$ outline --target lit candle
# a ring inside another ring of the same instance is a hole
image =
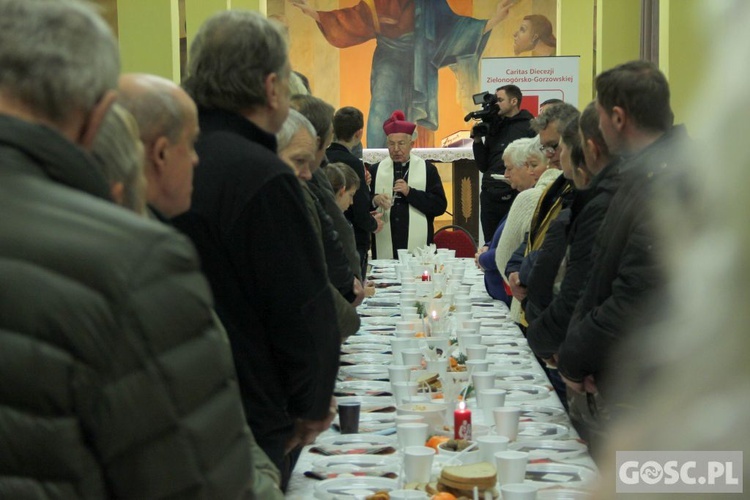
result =
[[[457,439],[471,440],[471,411],[466,406],[465,402],[461,401],[458,405],[458,407],[454,412],[454,438]]]
[[[430,279],[429,271],[425,270],[422,275],[422,281],[429,281]]]

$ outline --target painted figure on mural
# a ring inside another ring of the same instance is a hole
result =
[[[455,14],[445,0],[363,0],[351,7],[328,11],[317,11],[310,5],[309,0],[291,0],[302,12],[316,21],[320,30],[328,42],[339,49],[354,46],[375,38],[377,43],[373,57],[370,86],[371,100],[367,128],[367,147],[385,147],[385,137],[381,126],[394,109],[403,109],[408,119],[428,131],[435,131],[438,126],[438,68],[448,66],[455,72],[460,82],[472,88],[478,88],[478,66],[491,30],[509,16],[509,7],[519,0],[505,0],[498,3],[495,13],[488,21]]]
[[[552,25],[549,19],[542,15],[533,14],[524,17],[519,29],[513,34],[513,44],[514,54],[517,56],[525,52],[531,52],[532,56],[556,56],[556,38],[553,33]]]

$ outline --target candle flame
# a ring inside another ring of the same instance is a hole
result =
[[[433,310],[431,314],[431,315],[433,319],[437,319],[437,311],[435,310]]]
[[[459,402],[458,406],[460,410],[465,410],[466,406],[466,403],[464,401],[460,401],[462,402]]]

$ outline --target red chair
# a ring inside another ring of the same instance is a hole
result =
[[[441,228],[434,233],[434,242],[437,248],[443,248],[455,250],[457,258],[473,258],[477,250],[477,245],[470,233],[462,227],[457,225],[449,225]]]

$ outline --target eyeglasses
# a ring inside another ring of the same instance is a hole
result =
[[[546,155],[554,155],[559,146],[559,142],[549,146],[542,146],[538,149]]]

